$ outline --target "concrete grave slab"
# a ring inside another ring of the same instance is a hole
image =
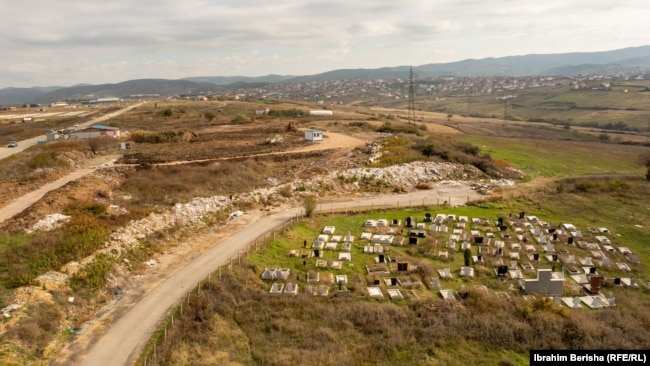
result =
[[[370,297],[377,298],[384,298],[384,296],[380,288],[378,287],[367,287],[367,290]]]
[[[296,284],[295,285],[290,282],[288,283],[287,283],[284,289],[284,293],[286,294],[297,295],[299,286],[300,285]]]
[[[562,297],[562,301],[565,305],[566,306],[572,309],[580,309],[582,308],[581,303],[582,302],[580,298],[581,297]]]
[[[542,294],[561,295],[563,291],[564,279],[560,273],[554,272],[550,269],[539,269],[537,272],[537,279],[524,279],[524,289],[525,293],[530,294],[536,293],[537,294]]]
[[[454,294],[453,295],[453,290],[449,289],[441,289],[443,290],[439,290],[439,292],[444,300],[456,300]]]
[[[399,300],[404,299],[404,298],[399,289],[388,289],[387,291],[391,300]]]
[[[460,270],[460,276],[465,277],[474,277],[474,269],[470,267],[468,267],[462,266]]]
[[[280,283],[273,283],[271,287],[270,292],[272,294],[278,294],[282,293],[284,288],[284,284]]]
[[[366,227],[377,227],[377,221],[375,220],[366,220],[363,226]]]
[[[438,272],[441,278],[448,279],[453,278],[453,276],[451,273],[451,272],[450,268],[446,268],[442,269],[439,269]]]

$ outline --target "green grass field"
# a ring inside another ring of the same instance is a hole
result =
[[[490,137],[466,136],[462,139],[481,147],[481,153],[488,154],[494,159],[507,160],[516,168],[521,170],[531,178],[564,176],[586,174],[620,173],[643,174],[643,169],[637,162],[638,156],[648,148],[638,146],[620,145],[597,142],[542,140]]]

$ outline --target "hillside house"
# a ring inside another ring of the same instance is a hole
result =
[[[269,113],[270,111],[270,109],[266,106],[259,106],[255,111],[256,115],[259,116],[265,115]]]

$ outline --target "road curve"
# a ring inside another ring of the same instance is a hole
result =
[[[250,224],[231,236],[223,240],[184,267],[171,274],[156,287],[152,289],[122,314],[93,344],[84,355],[79,356],[73,363],[83,366],[109,366],[134,364],[153,333],[173,308],[202,280],[246,247],[251,240],[263,235],[302,212],[302,208],[296,207],[272,214],[259,221]],[[357,207],[404,206],[408,204],[418,205],[423,204],[431,205],[447,201],[453,205],[462,205],[469,199],[480,199],[481,195],[470,189],[467,184],[450,186],[443,185],[433,190],[420,191],[399,195],[381,195],[352,201],[318,204],[319,212],[338,209],[353,209]]]

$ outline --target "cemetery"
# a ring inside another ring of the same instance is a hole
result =
[[[446,212],[419,212],[405,217],[394,217],[389,213],[372,213],[344,221],[349,227],[339,227],[329,224],[312,232],[303,231],[297,240],[287,239],[280,245],[285,254],[272,258],[274,262],[260,274],[270,294],[291,295],[302,293],[311,295],[375,299],[379,301],[408,301],[412,299],[430,298],[442,301],[463,300],[462,293],[468,289],[480,289],[506,301],[516,298],[547,298],[557,305],[572,309],[601,309],[615,304],[613,294],[605,288],[639,288],[634,275],[639,259],[628,247],[617,244],[616,237],[605,227],[583,229],[571,223],[552,224],[537,216],[528,216],[524,213],[495,218],[473,217]]]

